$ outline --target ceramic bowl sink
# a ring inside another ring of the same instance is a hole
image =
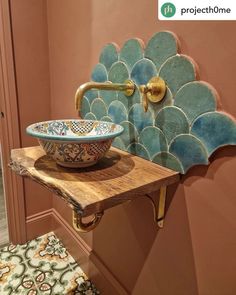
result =
[[[37,138],[47,155],[51,156],[59,165],[66,167],[76,168],[92,166],[100,159],[102,158],[109,149],[114,138],[122,133],[124,129],[122,126],[109,122],[89,120],[72,119],[74,120],[57,120],[41,122],[33,124],[27,127],[26,132],[30,135]]]

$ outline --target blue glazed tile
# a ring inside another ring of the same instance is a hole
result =
[[[127,97],[124,93],[125,92],[119,91],[118,94],[118,100],[123,103],[127,110],[128,113],[130,109],[135,103],[140,103],[141,101],[141,97],[140,97],[141,95],[138,89],[136,87],[134,94],[131,96]]]
[[[125,107],[122,103],[117,100],[111,103],[108,109],[108,113],[114,123],[118,124],[123,121],[126,121],[127,119],[127,111]]]
[[[85,97],[84,96],[82,102],[81,106],[81,110],[80,112],[81,118],[84,118],[86,114],[90,112],[90,104],[87,98]]]
[[[129,75],[128,70],[125,64],[126,63],[121,62],[117,62],[115,63],[114,63],[109,71],[108,76],[109,81],[113,82],[114,83],[124,83],[128,78],[129,80]]]
[[[131,73],[131,78],[136,84],[140,85],[147,84],[147,83],[152,77],[157,76],[157,72],[155,64],[151,61],[147,59],[143,59],[139,61],[133,66]]]
[[[92,72],[91,79],[96,82],[103,82],[107,81],[108,77],[107,71],[104,65],[102,64],[97,64],[93,70]]]
[[[153,162],[165,167],[181,173],[185,173],[184,172],[183,168],[180,162],[175,156],[168,152],[161,152],[156,154],[155,154],[153,158],[152,159]]]
[[[154,62],[158,70],[162,64],[170,57],[176,55],[177,53],[178,48],[177,41],[173,33],[169,32],[158,32],[149,41],[145,50],[145,56]]]
[[[190,133],[189,132],[189,124],[187,119],[183,111],[182,111],[176,107],[172,106],[168,107],[164,107],[157,115],[155,122],[155,126],[161,129],[165,136],[168,142],[169,142],[175,137],[180,134]]]
[[[167,85],[170,89],[173,95],[175,95],[178,90],[185,84],[192,81],[196,79],[196,73],[194,65],[191,60],[186,57],[187,56],[179,55],[178,55],[168,58],[165,63],[161,66],[159,74],[159,76],[163,78]]]
[[[84,119],[89,120],[97,120],[96,116],[92,113],[90,112],[91,113],[87,113],[84,118]]]
[[[167,142],[165,137],[163,133],[159,128],[154,127],[150,126],[152,127],[148,127],[144,128],[140,134],[139,141],[147,150],[149,153],[150,157],[153,157],[153,155],[159,152],[167,151]]]
[[[236,122],[234,121],[228,116],[224,113],[218,112],[210,112],[204,114],[200,116],[194,121],[191,129],[191,133],[197,137],[206,147],[209,154],[210,155],[217,149],[222,146],[229,145],[236,145]]]
[[[114,101],[117,100],[117,91],[101,90],[99,90],[99,96],[104,102],[108,110],[109,105]]]
[[[149,156],[148,152],[144,146],[139,143],[133,143],[128,146],[127,151],[132,154],[137,155],[145,159],[150,160],[150,156]]]
[[[85,96],[88,100],[90,104],[92,103],[94,99],[98,98],[98,91],[96,90],[90,90],[86,92]]]
[[[197,117],[202,114],[208,112],[216,110],[216,99],[215,94],[210,86],[203,82],[195,81],[184,85],[177,93],[174,99],[174,105],[175,105],[183,110],[188,118],[190,123]]]
[[[112,120],[109,116],[105,116],[100,119],[101,121],[112,122]]]
[[[113,141],[112,146],[113,146],[124,151],[126,151],[126,147],[124,143],[120,137],[116,137]]]
[[[100,56],[99,61],[101,63],[105,66],[108,71],[111,68],[112,64],[118,61],[118,55],[116,47],[114,44],[107,44],[103,49]]]
[[[130,109],[128,119],[129,117],[129,120],[137,129],[139,133],[146,127],[149,126],[153,126],[153,117],[150,111],[144,112],[143,106],[140,104],[134,104],[132,108]]]
[[[141,40],[137,39],[130,39],[124,44],[120,52],[120,60],[124,62],[125,62],[129,69],[131,69],[136,62],[143,58],[143,43]]]
[[[94,100],[91,105],[91,112],[95,115],[98,120],[100,120],[102,117],[107,116],[107,111],[105,103],[99,98],[98,98]]]
[[[148,108],[153,114],[155,118],[156,116],[156,114],[162,109],[166,106],[172,106],[174,103],[173,97],[171,92],[167,86],[167,88],[166,93],[164,97],[160,102],[156,103],[149,102]]]
[[[130,144],[137,141],[138,139],[138,134],[137,130],[133,124],[128,121],[125,121],[121,123],[121,125],[124,129],[123,133],[118,137],[121,138],[123,143],[124,143],[125,147],[127,148],[129,144]]]
[[[175,138],[171,143],[170,148],[169,146],[169,151],[178,158],[182,165],[184,173],[186,173],[188,169],[192,167],[193,166],[203,164],[208,164],[208,157],[207,152],[204,146],[199,139],[198,139],[194,136],[187,134],[183,134],[185,135],[180,135]]]

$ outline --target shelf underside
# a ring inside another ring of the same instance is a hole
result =
[[[99,161],[95,166],[79,169],[63,168],[56,164],[50,157],[46,156],[40,146],[12,150],[10,167],[20,175],[28,177],[39,183],[58,195],[62,198],[83,216],[88,216],[95,213],[100,212],[129,200],[157,191],[163,186],[167,186],[179,180],[179,173],[150,162],[138,157],[114,148],[111,148],[104,158]]]

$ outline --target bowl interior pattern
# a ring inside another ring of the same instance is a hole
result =
[[[80,141],[84,140],[88,141],[93,140],[102,140],[106,138],[111,138],[117,136],[123,132],[123,127],[119,125],[109,122],[98,121],[88,120],[56,120],[52,121],[49,121],[37,123],[30,125],[27,129],[27,133],[33,136],[46,139],[65,140],[76,140]]]

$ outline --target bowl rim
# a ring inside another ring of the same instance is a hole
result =
[[[102,141],[108,139],[115,138],[115,137],[120,135],[124,131],[124,127],[119,124],[118,124],[111,122],[95,120],[79,119],[58,119],[54,120],[48,120],[34,123],[29,125],[26,129],[26,133],[31,136],[39,139],[61,141],[83,142],[98,141]],[[87,135],[83,136],[79,136],[75,134],[74,136],[70,135],[69,136],[65,135],[61,136],[62,135],[56,135],[46,134],[34,131],[33,132],[33,128],[35,125],[39,125],[44,123],[57,122],[61,122],[63,121],[77,121],[96,122],[112,124],[113,124],[119,127],[120,130],[116,131],[113,132],[108,134],[100,135],[87,136]]]

